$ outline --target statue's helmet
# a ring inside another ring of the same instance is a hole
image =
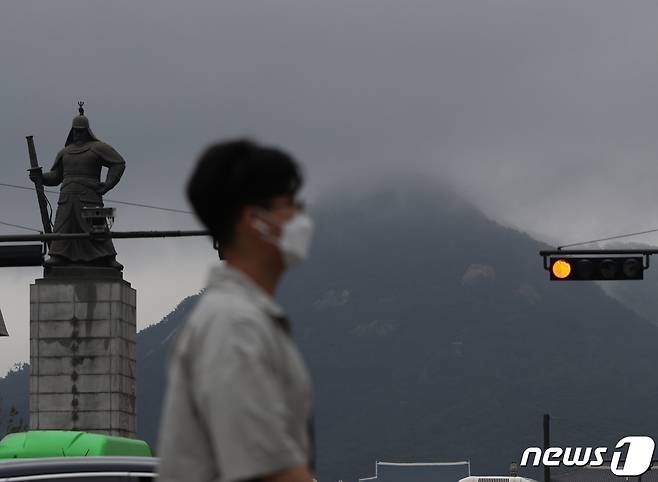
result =
[[[79,102],[79,115],[75,117],[72,122],[72,126],[66,139],[65,146],[67,146],[73,142],[73,134],[74,130],[81,129],[86,130],[89,140],[99,141],[98,140],[93,133],[90,128],[89,122],[88,118],[84,115],[83,102]]]
[[[83,115],[78,115],[73,119],[72,124],[72,128],[77,129],[89,129],[89,121],[87,117]]]

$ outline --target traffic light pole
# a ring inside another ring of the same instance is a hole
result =
[[[538,253],[542,256],[557,255],[593,255],[597,254],[604,255],[627,254],[645,254],[647,255],[658,254],[658,249],[618,249],[614,250],[608,249],[578,249],[574,250],[568,249],[556,249],[554,250],[542,250]]]
[[[619,255],[643,255],[645,260],[644,269],[649,268],[650,255],[658,254],[658,249],[578,249],[574,250],[566,249],[557,249],[553,250],[540,250],[539,255],[543,257],[544,263],[544,269],[550,270],[549,256],[590,256],[594,255],[598,256]]]
[[[0,236],[0,243],[23,242],[35,241],[45,243],[50,241],[80,239],[101,239],[105,238],[120,239],[151,238],[180,237],[210,236],[209,231],[201,230],[195,230],[185,231],[177,230],[175,231],[135,231],[121,232],[89,233],[46,233],[31,235],[8,235]]]
[[[210,236],[210,232],[205,230],[188,231],[176,230],[169,231],[140,231],[118,232],[64,233],[47,233],[20,235],[8,235],[0,236],[0,267],[15,267],[40,266],[43,262],[43,258],[47,252],[46,247],[51,241],[68,240],[93,240],[118,239],[158,238],[181,237]],[[40,242],[40,244],[12,244],[19,242],[31,242]],[[213,247],[218,250],[215,240]],[[5,245],[2,243],[10,243]]]

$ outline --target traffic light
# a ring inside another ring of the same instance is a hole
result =
[[[34,244],[30,245],[14,245],[0,246],[0,267],[14,267],[37,266],[41,266],[43,262],[44,252],[42,244]]]
[[[643,256],[610,256],[582,257],[567,256],[565,257],[550,257],[550,279],[558,281],[593,280],[639,280],[643,279],[643,273],[645,268]]]

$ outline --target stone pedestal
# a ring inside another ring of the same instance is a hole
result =
[[[67,268],[50,268],[43,277],[30,286],[30,430],[79,430],[112,435],[134,437],[136,428],[135,378],[136,370],[136,292],[117,270],[108,268],[71,267]]]

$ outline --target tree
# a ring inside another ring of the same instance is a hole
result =
[[[28,428],[23,416],[22,417],[14,405],[12,405],[9,412],[9,418],[7,422],[6,429],[6,434],[8,434],[27,431]]]
[[[28,426],[23,416],[19,412],[13,404],[7,413],[4,411],[2,398],[0,396],[0,439],[8,434],[26,431],[28,430]]]

